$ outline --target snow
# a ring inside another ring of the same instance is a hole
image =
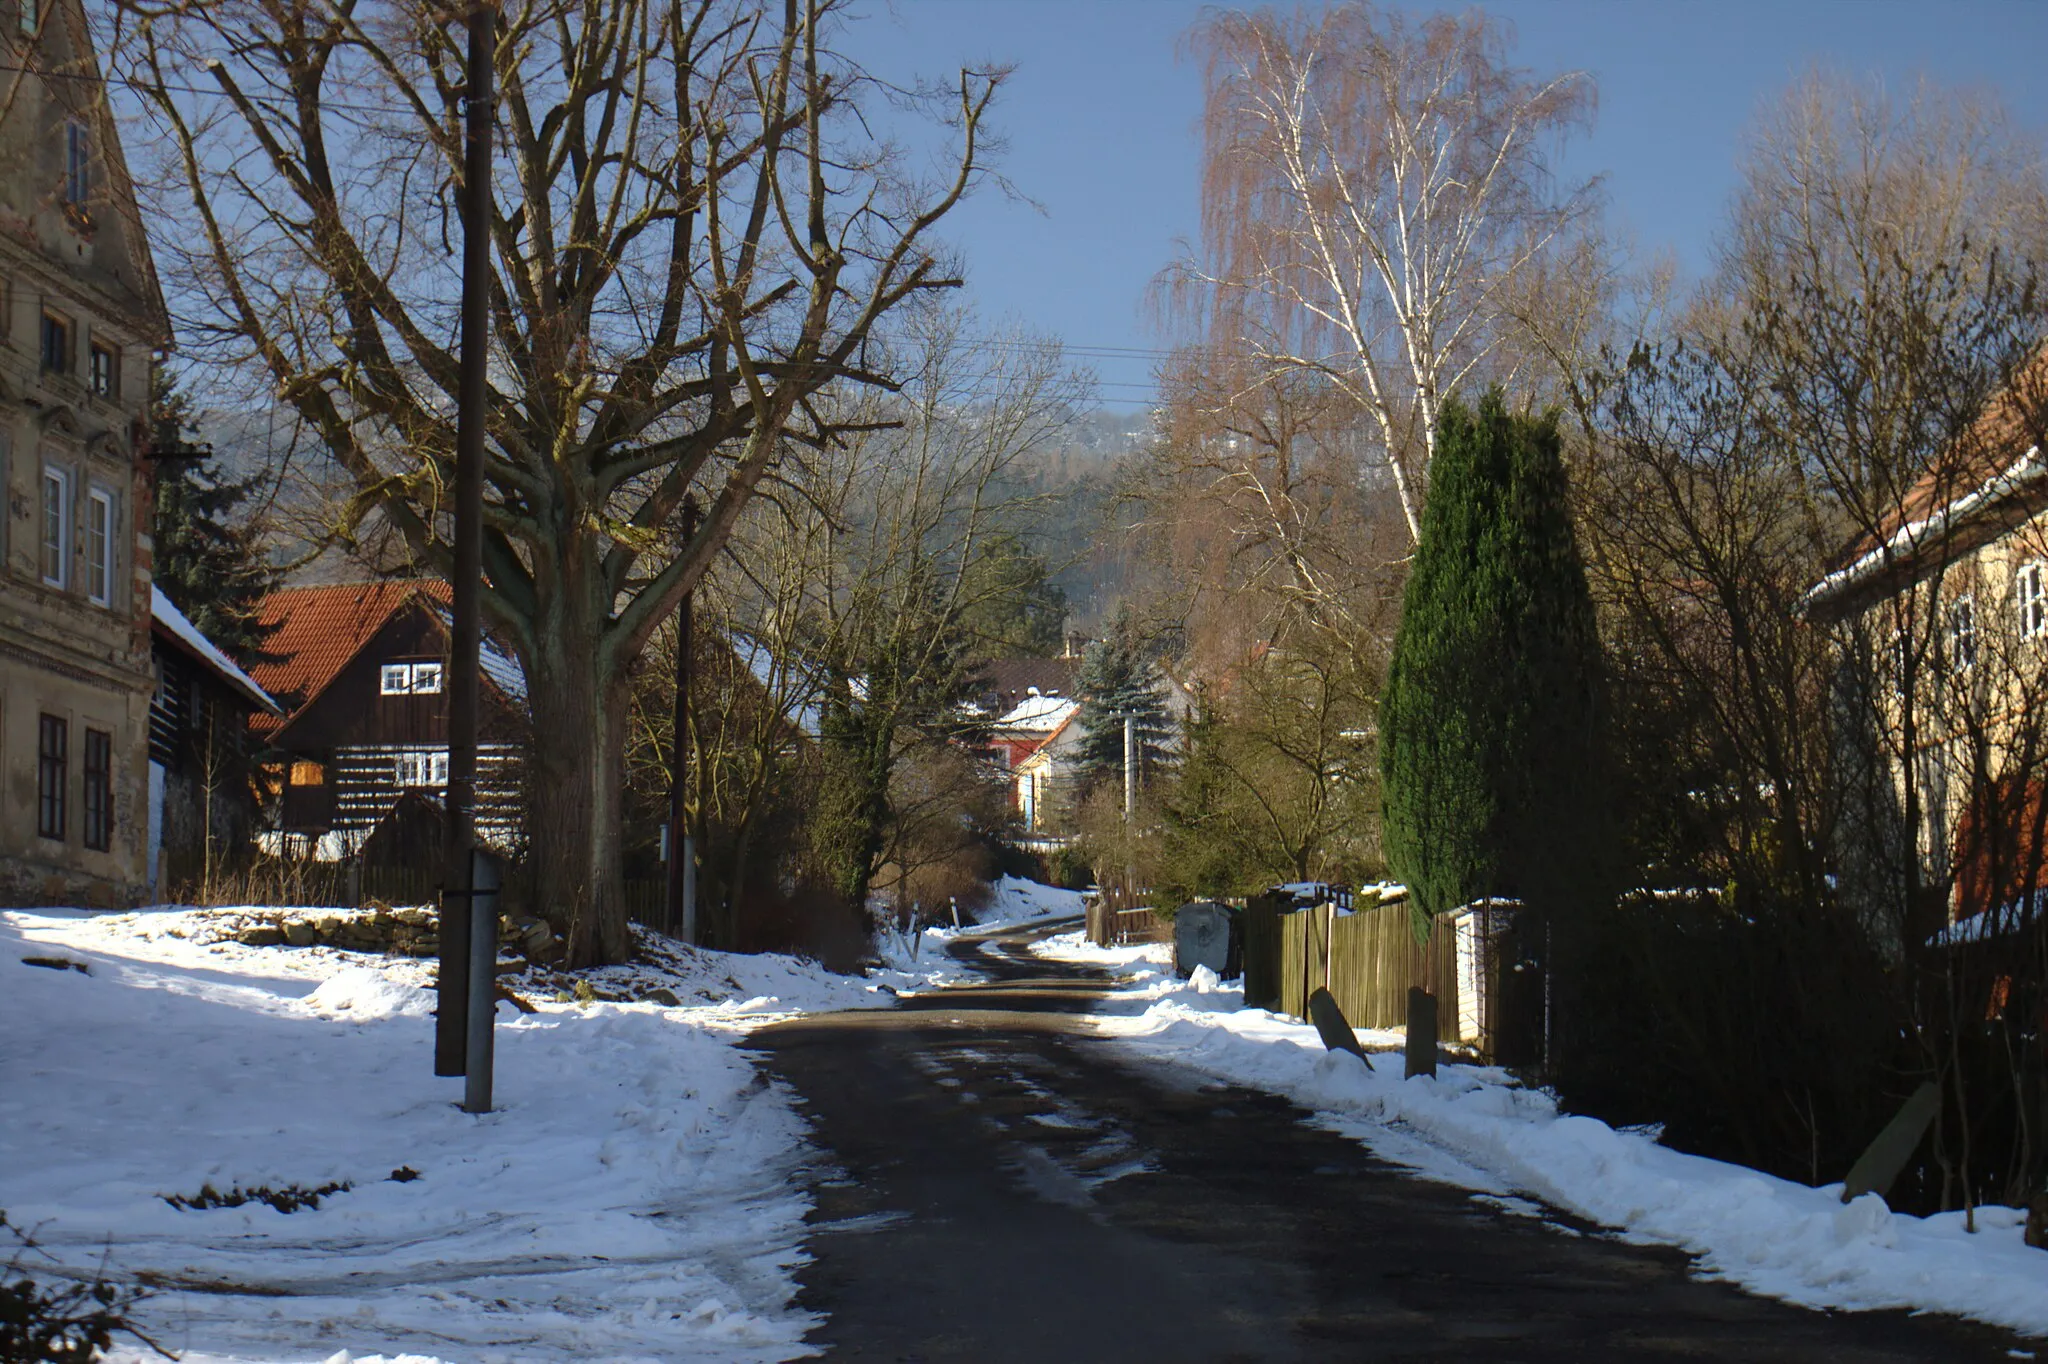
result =
[[[1611,1227],[1627,1239],[1676,1246],[1696,1254],[1698,1273],[1805,1306],[1854,1310],[1902,1308],[1958,1314],[2029,1334],[2048,1335],[2048,1256],[2023,1244],[2024,1211],[1996,1206],[1977,1209],[1977,1233],[1967,1232],[1961,1212],[1919,1218],[1894,1213],[1873,1193],[1844,1206],[1839,1183],[1815,1188],[1659,1146],[1652,1131],[1617,1130],[1591,1117],[1562,1114],[1548,1093],[1523,1087],[1498,1068],[1460,1064],[1441,1065],[1438,1077],[1404,1080],[1398,1054],[1370,1068],[1351,1055],[1325,1051],[1313,1027],[1267,1011],[1243,1009],[1241,988],[1207,979],[1174,980],[1169,944],[1100,949],[1071,932],[1033,945],[1042,956],[1113,967],[1120,981],[1094,1022],[1130,1055],[1285,1095],[1319,1114],[1319,1121],[1425,1176],[1471,1189],[1483,1202],[1540,1217],[1547,1205]],[[1367,1051],[1397,1049],[1404,1043],[1399,1031],[1360,1030]]]
[[[2038,446],[2031,448],[2013,464],[1984,483],[1942,505],[1927,516],[1901,525],[1884,543],[1824,577],[1805,592],[1799,603],[1800,612],[1811,612],[1884,567],[1917,554],[1924,545],[1946,539],[1952,527],[1980,510],[2018,491],[2048,472]]]
[[[151,606],[153,619],[164,626],[251,700],[264,709],[281,715],[282,709],[253,679],[204,636],[154,582],[151,587]]]
[[[1025,697],[992,724],[996,731],[1052,732],[1057,730],[1080,710],[1080,702],[1070,698],[1033,692]]]
[[[228,937],[249,912],[158,909],[103,917],[65,910],[0,912],[0,1210],[34,1232],[64,1270],[89,1273],[105,1255],[114,1278],[154,1277],[163,1287],[140,1309],[143,1328],[189,1361],[434,1360],[777,1360],[800,1356],[812,1317],[791,1305],[807,1203],[792,1178],[804,1156],[803,1129],[787,1094],[764,1080],[742,1051],[751,1028],[808,1010],[890,1005],[890,981],[913,987],[925,977],[896,971],[849,979],[783,956],[732,956],[647,938],[657,963],[587,973],[598,999],[578,1004],[542,972],[503,978],[536,1012],[499,1005],[495,1113],[475,1118],[458,1110],[463,1081],[432,1076],[431,964],[320,948],[248,948]],[[173,1207],[165,1196],[337,1184],[352,1186],[287,1215],[259,1202],[199,1209]],[[91,973],[20,965],[28,955],[82,962]],[[622,1001],[666,989],[680,1005]]]
[[[1036,921],[1080,916],[1083,912],[1084,892],[1058,888],[1021,878],[1005,875],[996,882],[991,903],[977,914],[977,931],[987,931],[995,927],[1019,925]]]

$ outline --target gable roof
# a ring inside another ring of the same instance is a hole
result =
[[[272,697],[203,635],[156,584],[152,584],[152,633],[203,666],[231,690],[239,694],[269,716],[282,716],[282,709]]]
[[[1063,658],[1012,658],[992,661],[982,666],[975,679],[988,710],[999,715],[1014,709],[1035,691],[1046,696],[1071,696],[1077,661]]]
[[[252,666],[254,678],[270,694],[294,700],[294,713],[313,702],[396,612],[420,598],[436,604],[450,600],[448,584],[438,580],[399,580],[280,589],[268,594],[259,605],[257,617],[261,625],[273,627],[263,646],[272,659]],[[260,735],[275,732],[284,723],[280,718],[258,717],[254,727]]]
[[[1835,619],[1851,613],[1864,598],[1898,592],[1927,573],[1992,540],[2048,505],[2048,460],[2042,456],[2048,432],[2048,346],[2029,359],[1940,457],[1910,486],[1900,503],[1872,529],[1860,533],[1831,560],[1830,571],[1801,598],[1800,609],[1818,619]]]

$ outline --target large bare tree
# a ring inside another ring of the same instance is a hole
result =
[[[1479,11],[1417,19],[1354,0],[1319,13],[1220,12],[1190,35],[1205,78],[1202,249],[1168,276],[1177,302],[1213,346],[1234,348],[1260,368],[1306,371],[1348,397],[1367,417],[1412,540],[1417,533],[1439,405],[1460,383],[1484,375],[1502,341],[1511,282],[1592,207],[1593,184],[1555,185],[1548,158],[1565,135],[1589,121],[1595,92],[1585,74],[1538,77],[1509,63],[1510,30]]]
[[[888,92],[897,134],[906,101],[949,126],[952,149],[942,175],[922,182],[862,114],[876,86],[828,45],[835,0],[511,0],[502,7],[497,46],[499,168],[494,183],[484,608],[489,626],[519,654],[535,711],[531,859],[540,905],[568,926],[573,962],[619,961],[630,948],[618,870],[626,667],[713,559],[756,490],[793,447],[829,445],[845,434],[822,394],[892,382],[869,363],[878,327],[906,300],[949,285],[930,232],[977,178],[980,122],[1001,77],[966,72],[945,92]],[[198,358],[258,368],[349,477],[343,528],[376,510],[429,572],[447,567],[457,380],[455,205],[462,192],[462,9],[424,0],[119,0],[114,62],[143,102],[169,166],[159,209],[184,312],[179,329]],[[709,504],[700,530],[678,554],[659,551],[692,486]]]

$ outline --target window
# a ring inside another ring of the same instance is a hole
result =
[[[68,317],[46,309],[41,316],[40,361],[43,371],[55,374],[68,374],[71,369],[71,349],[72,325]]]
[[[64,470],[46,465],[43,472],[40,563],[42,580],[46,585],[62,588],[68,585],[68,572],[71,544],[71,503],[69,475]]]
[[[113,825],[113,793],[111,733],[87,727],[85,734],[83,778],[83,818],[82,841],[87,849],[102,851],[110,850]]]
[[[64,718],[43,714],[40,719],[38,770],[38,832],[40,836],[60,841],[65,839],[68,723]]]
[[[1967,594],[1956,598],[1948,605],[1945,622],[1946,658],[1951,671],[1964,673],[1974,665],[1976,648],[1973,598]]]
[[[117,353],[109,347],[96,341],[91,344],[89,351],[89,390],[97,397],[114,398],[117,387]]]
[[[443,787],[447,784],[448,756],[446,750],[405,752],[398,754],[395,760],[395,780],[397,785],[408,788],[425,787]]]
[[[424,662],[412,664],[398,663],[380,665],[380,690],[383,695],[440,693],[443,689],[443,665],[438,662]]]
[[[289,784],[293,786],[310,787],[325,785],[325,767],[321,762],[309,760],[296,760],[291,763],[289,770]]]
[[[33,35],[39,31],[41,5],[40,0],[19,0],[18,21],[20,32]]]
[[[111,606],[114,563],[113,552],[113,530],[114,520],[112,495],[104,489],[93,489],[89,494],[86,518],[86,560],[88,595],[94,605]]]
[[[2018,630],[2021,638],[2036,639],[2048,634],[2048,565],[2039,559],[2020,565],[2015,576],[2015,600]]]
[[[66,204],[81,208],[85,206],[90,187],[90,140],[87,128],[83,121],[71,120],[66,123],[66,169],[64,196]]]

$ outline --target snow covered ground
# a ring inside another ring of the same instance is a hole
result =
[[[590,977],[596,996],[582,1003],[533,979],[511,981],[536,1012],[499,1005],[495,1113],[478,1118],[458,1111],[463,1081],[433,1077],[430,964],[317,948],[251,948],[226,939],[232,913],[154,909],[112,917],[62,911],[0,911],[0,1211],[32,1230],[61,1270],[90,1274],[105,1255],[111,1277],[157,1284],[138,1321],[188,1361],[465,1360],[780,1360],[801,1355],[810,1318],[790,1305],[807,1206],[792,1178],[803,1151],[802,1128],[786,1096],[765,1083],[740,1049],[750,1028],[804,1010],[882,1006],[929,975],[881,970],[862,982],[783,957],[727,955],[674,946],[666,967],[615,968]],[[331,1187],[315,1206],[284,1213],[262,1202],[193,1208],[166,1200]],[[21,965],[24,956],[82,963],[89,971]]]
[[[1348,1054],[1326,1052],[1312,1027],[1265,1011],[1241,1009],[1242,991],[1199,969],[1193,981],[1175,980],[1167,944],[1100,950],[1071,932],[1033,945],[1042,956],[1115,967],[1123,981],[1096,1020],[1101,1030],[1137,1056],[1286,1095],[1383,1156],[1516,1213],[1543,1218],[1546,1204],[1612,1228],[1628,1239],[1679,1246],[1698,1255],[1699,1272],[1801,1305],[1844,1309],[1907,1308],[1958,1314],[2034,1335],[2048,1335],[2048,1254],[2023,1245],[2024,1213],[2001,1207],[1979,1208],[1975,1235],[1964,1230],[1962,1213],[1917,1218],[1892,1213],[1876,1194],[1842,1205],[1840,1185],[1813,1188],[1661,1147],[1648,1132],[1618,1131],[1590,1117],[1560,1115],[1549,1095],[1518,1086],[1497,1068],[1446,1065],[1437,1078],[1402,1079],[1402,1057],[1390,1053],[1372,1071]],[[1365,1030],[1358,1035],[1368,1049],[1401,1046],[1400,1033]]]
[[[919,975],[927,989],[975,978],[977,972],[947,957],[946,946],[959,937],[1082,915],[1084,894],[1006,875],[997,880],[990,903],[978,912],[974,923],[957,930],[947,926],[926,927],[921,933],[900,933],[886,929],[877,935],[876,946],[881,959],[889,967]]]

